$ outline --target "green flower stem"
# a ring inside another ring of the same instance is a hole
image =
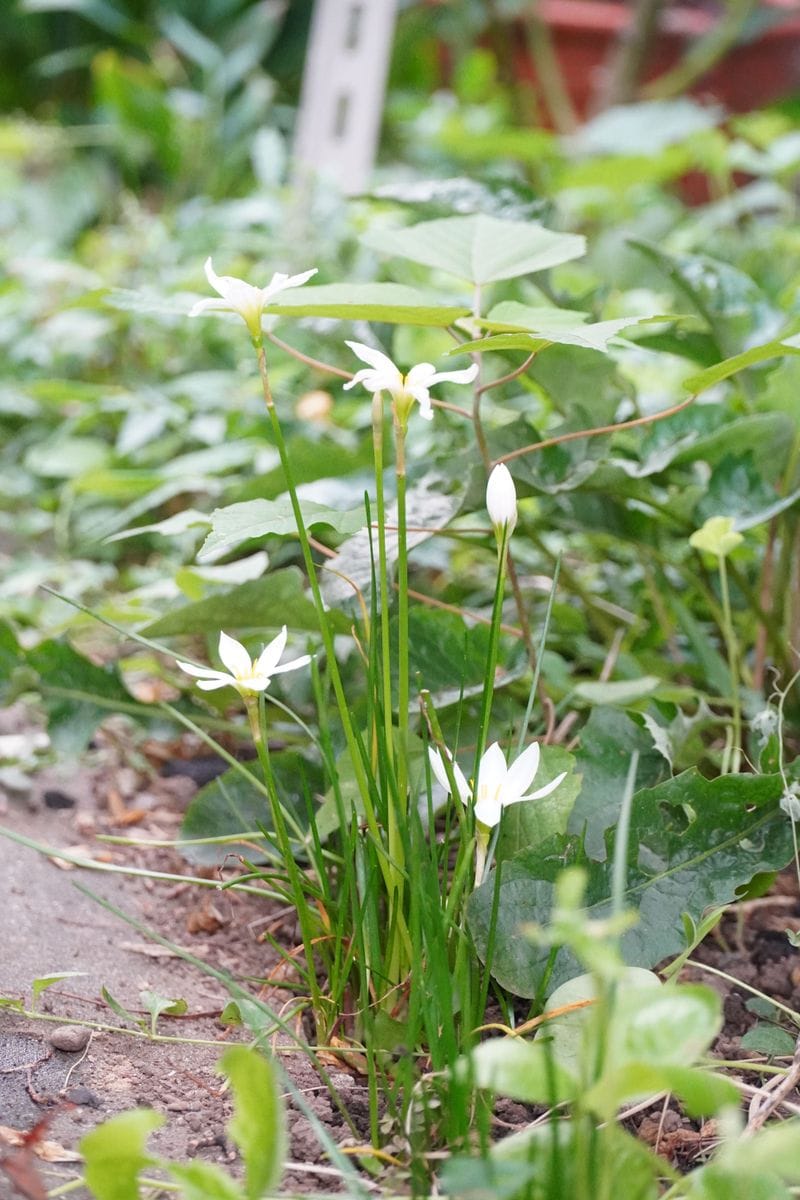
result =
[[[264,398],[289,493],[304,562],[319,620],[320,628],[326,652],[328,669],[333,687],[347,746],[371,839],[378,852],[378,861],[387,891],[393,892],[396,868],[383,846],[383,842],[350,714],[335,653],[333,636],[328,623],[310,545],[293,479],[283,434],[272,396],[262,338],[253,338]],[[410,961],[411,948],[410,938],[403,913],[399,911],[395,928]]]
[[[723,634],[726,642],[731,684],[732,718],[732,747],[730,755],[726,752],[723,761],[722,773],[738,773],[741,761],[741,711],[738,664],[738,646],[733,626],[725,556],[721,554],[718,558],[723,616]]]
[[[397,777],[398,781],[398,800],[404,811],[408,801],[409,691],[408,581],[405,443],[405,427],[401,420],[395,418],[396,467],[398,523],[398,738],[399,748]]]
[[[495,683],[495,676],[498,654],[500,628],[505,587],[507,552],[509,537],[507,526],[504,526],[498,549],[497,572],[489,639],[489,646],[486,665],[473,773],[474,786],[476,786],[480,762],[486,748],[490,713]]]
[[[379,391],[373,394],[372,409],[373,446],[376,489],[376,506],[378,529],[379,571],[381,662],[386,753],[390,763],[394,762],[393,709],[391,687],[390,602],[386,546],[385,502],[383,481],[384,467],[383,445],[384,437],[383,396]]]
[[[263,692],[245,699],[246,709],[252,737],[269,795],[271,812],[277,847],[282,857],[289,881],[300,927],[307,968],[307,976],[314,1013],[319,1014],[323,1008],[323,999],[318,984],[313,949],[318,931],[309,920],[310,910],[303,885],[303,880],[288,836],[283,807],[278,796],[270,761],[265,716],[265,701]]]

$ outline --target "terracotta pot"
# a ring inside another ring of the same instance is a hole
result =
[[[800,6],[793,0],[762,0],[758,13],[767,12],[773,23],[748,41],[736,45],[692,86],[691,93],[695,97],[719,102],[732,112],[746,112],[800,91]],[[590,115],[605,64],[620,35],[631,24],[632,8],[617,0],[540,0],[538,11],[551,29],[554,45],[572,102],[580,116]],[[663,9],[659,28],[647,55],[643,81],[650,81],[676,66],[691,43],[709,32],[720,18],[708,9],[676,4]],[[535,70],[521,38],[516,68],[519,77],[536,83]],[[786,15],[775,22],[775,11]]]

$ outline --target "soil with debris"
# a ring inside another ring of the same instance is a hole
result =
[[[156,1109],[166,1120],[149,1143],[156,1154],[175,1160],[199,1158],[239,1169],[225,1130],[231,1109],[216,1064],[226,1045],[243,1037],[238,1028],[220,1021],[230,997],[224,985],[103,906],[110,905],[280,1008],[292,995],[279,989],[283,964],[261,935],[266,930],[289,947],[297,942],[294,915],[249,896],[203,888],[184,882],[78,869],[0,835],[0,996],[20,1000],[31,1009],[33,981],[74,972],[41,992],[35,1005],[45,1020],[30,1018],[0,1006],[0,1168],[0,1198],[33,1195],[30,1171],[50,1189],[80,1174],[78,1143],[87,1129],[115,1114],[140,1105]],[[177,836],[182,815],[206,768],[190,758],[147,771],[134,771],[114,738],[101,737],[91,765],[41,771],[26,792],[22,784],[0,795],[0,826],[80,858],[177,875],[199,873],[171,850],[111,845],[95,840],[102,833],[166,840]],[[800,898],[793,874],[787,873],[769,896],[738,906],[696,952],[694,960],[737,978],[800,1013],[800,957],[785,933],[800,930]],[[369,1139],[366,1082],[345,1062],[325,1061],[326,1072],[351,1120],[349,1125],[311,1062],[281,1039],[273,1044],[298,1089],[335,1141],[349,1146]],[[628,1126],[682,1170],[701,1160],[716,1135],[713,1126],[690,1121],[673,1106],[658,1105],[631,1116]],[[726,1024],[715,1051],[722,1060],[766,1059],[741,1043],[750,1030],[774,1025],[779,1012],[754,1011],[747,989],[692,965],[682,977],[702,981],[722,993]],[[288,1191],[341,1190],[307,1117],[294,1111],[290,1119],[290,1160],[283,1186]],[[185,1016],[159,1016],[158,1033],[186,1041],[153,1041],[119,1015],[119,1007],[149,1024],[140,995],[144,990],[188,1004]],[[497,1106],[498,1137],[530,1122],[532,1109],[505,1101]],[[18,1142],[45,1117],[48,1124],[34,1156]],[[745,1069],[738,1075],[745,1090],[759,1084],[761,1077]],[[117,1027],[86,1030],[74,1021]]]

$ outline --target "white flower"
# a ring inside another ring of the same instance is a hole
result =
[[[294,276],[275,273],[267,287],[258,288],[238,278],[226,276],[219,277],[214,271],[211,256],[205,261],[205,272],[209,282],[222,299],[205,299],[195,303],[188,315],[193,317],[205,312],[232,312],[241,316],[253,337],[258,338],[261,333],[261,321],[263,309],[272,298],[283,290],[301,286],[317,272],[316,268]]]
[[[540,759],[540,746],[535,742],[524,751],[509,768],[499,744],[495,741],[481,757],[474,791],[448,751],[453,776],[460,801],[467,806],[473,799],[476,820],[487,828],[494,828],[499,822],[504,807],[525,800],[541,799],[554,791],[566,776],[564,771],[546,785],[533,792],[527,792],[538,771]],[[447,791],[451,790],[444,761],[439,750],[429,748],[430,763],[437,780]]]
[[[439,382],[469,383],[474,380],[478,372],[477,363],[463,370],[448,372],[437,372],[432,363],[421,363],[415,366],[404,376],[397,367],[386,355],[366,345],[348,340],[346,343],[358,358],[368,364],[367,368],[358,371],[351,381],[344,385],[345,391],[360,383],[373,394],[380,391],[387,391],[395,402],[410,405],[415,400],[419,403],[421,416],[428,421],[433,417],[429,388]]]
[[[310,656],[306,655],[279,666],[278,662],[285,648],[288,628],[284,626],[279,634],[266,646],[257,659],[253,660],[243,645],[222,631],[219,640],[219,657],[229,672],[199,667],[176,659],[178,667],[198,680],[197,686],[203,690],[215,690],[225,686],[233,686],[244,697],[264,691],[270,683],[272,676],[302,667],[310,661]]]
[[[515,486],[510,472],[504,463],[498,463],[490,474],[486,491],[486,507],[499,540],[506,529],[509,538],[514,529],[517,521],[517,504]]]

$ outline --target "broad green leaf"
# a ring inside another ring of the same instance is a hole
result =
[[[36,1008],[40,996],[44,991],[66,979],[83,976],[86,972],[78,971],[67,971],[63,972],[58,972],[35,979],[32,984],[32,1008]]]
[[[584,973],[567,980],[551,993],[544,1007],[544,1013],[548,1018],[543,1030],[549,1039],[554,1060],[574,1078],[586,1078],[590,1063],[586,1062],[587,1053],[591,1056],[591,1041],[587,1047],[586,1038],[587,1021],[591,1024],[595,1017],[594,1011],[590,1011],[596,1001],[596,982],[594,976]],[[658,991],[661,987],[658,976],[640,967],[625,967],[617,982],[618,990],[632,988],[643,994],[646,989]],[[570,1010],[559,1014],[560,1009]],[[576,1007],[583,1004],[587,1007]]]
[[[787,1182],[795,1185],[800,1184],[800,1156],[798,1152],[798,1135],[800,1128],[796,1119],[787,1121],[775,1122],[760,1130],[755,1137],[728,1141],[720,1148],[718,1161],[725,1169],[738,1173],[747,1180],[763,1172],[772,1172]]]
[[[736,1105],[740,1100],[740,1094],[732,1082],[711,1072],[678,1065],[653,1064],[641,1062],[631,1062],[617,1071],[609,1072],[583,1096],[584,1104],[609,1121],[618,1108],[627,1101],[638,1099],[663,1092],[675,1093],[689,1115],[695,1117],[712,1115],[724,1108]]]
[[[111,453],[107,444],[99,438],[83,437],[67,437],[60,435],[32,446],[25,457],[25,465],[31,472],[44,478],[62,479],[73,478],[102,465],[107,461]]]
[[[180,1016],[188,1013],[188,1002],[182,998],[174,999],[163,996],[153,990],[145,989],[139,993],[142,1004],[150,1014],[151,1018],[150,1033],[156,1036],[158,1017],[162,1014],[173,1016]]]
[[[432,531],[444,528],[458,512],[463,504],[467,480],[463,480],[459,485],[449,484],[440,474],[430,473],[409,487],[406,499],[406,510],[408,527],[407,546],[411,550],[432,536]],[[326,603],[332,606],[353,606],[358,588],[369,603],[372,569],[371,538],[375,539],[374,552],[377,562],[377,531],[363,528],[340,546],[336,556],[328,560],[322,581],[323,593]],[[398,555],[397,506],[395,502],[386,509],[386,554],[388,570],[392,572]]]
[[[220,629],[232,634],[261,633],[288,624],[294,631],[319,630],[319,624],[315,604],[305,596],[301,572],[294,566],[275,571],[263,578],[246,582],[224,594],[218,594],[174,610],[149,625],[142,631],[146,636],[159,638],[185,634],[204,633],[218,636]],[[343,615],[329,612],[326,618],[338,632],[347,632],[349,624]]]
[[[500,1095],[526,1103],[537,1103],[550,1105],[575,1098],[579,1083],[554,1058],[550,1045],[545,1039],[532,1042],[519,1037],[501,1037],[482,1042],[468,1057],[457,1063],[456,1071],[464,1080],[477,1087],[490,1089]]]
[[[194,845],[182,847],[182,854],[190,861],[209,865],[218,863],[225,854],[240,854],[250,862],[259,863],[270,857],[269,847],[261,833],[262,827],[268,832],[273,828],[268,799],[254,777],[251,783],[249,775],[231,767],[199,791],[190,802],[181,824],[181,837],[185,839],[215,838],[248,833],[255,837],[223,844]],[[303,828],[307,823],[304,796],[322,790],[324,785],[320,768],[294,751],[276,751],[271,754],[270,761],[281,801],[294,815]]]
[[[559,309],[535,308],[509,300],[496,306],[482,323],[493,335],[465,343],[452,352],[522,350],[533,354],[552,343],[584,348],[606,353],[610,342],[625,329],[646,323],[674,321],[675,317],[653,316],[635,316],[585,324],[581,318],[586,315]]]
[[[163,1115],[147,1109],[137,1109],[112,1118],[85,1135],[78,1146],[85,1160],[84,1175],[86,1183],[96,1200],[139,1200],[138,1176],[142,1170],[155,1161],[147,1154],[146,1143],[149,1135],[164,1123]]]
[[[787,458],[795,428],[794,422],[787,413],[755,413],[727,420],[716,429],[698,437],[674,456],[672,461],[676,466],[703,460],[716,465],[726,454],[741,455],[751,451],[758,469],[767,477],[776,478]]]
[[[541,1123],[535,1122],[497,1142],[491,1149],[491,1160],[500,1165],[513,1165],[522,1171],[532,1163],[536,1168],[533,1179],[524,1192],[514,1193],[514,1200],[524,1195],[525,1200],[562,1200],[587,1194],[584,1189],[585,1136],[568,1117]],[[664,1176],[663,1161],[640,1140],[611,1122],[601,1130],[593,1145],[594,1166],[609,1196],[617,1200],[654,1200],[662,1193],[657,1182]],[[474,1200],[488,1200],[493,1192],[475,1195]],[[458,1193],[460,1199],[470,1197],[468,1193]]]
[[[196,1161],[188,1164],[170,1163],[167,1168],[171,1177],[179,1183],[181,1200],[243,1200],[244,1194],[236,1181],[215,1164]]]
[[[166,537],[179,536],[192,531],[199,532],[204,529],[208,529],[211,524],[211,519],[209,515],[194,509],[188,509],[157,522],[129,528],[109,536],[106,540],[110,542],[151,533],[156,533]]]
[[[627,851],[625,904],[639,913],[639,923],[621,937],[621,952],[626,963],[649,968],[683,949],[682,914],[687,911],[695,920],[709,907],[732,901],[738,889],[759,873],[780,868],[791,859],[793,851],[791,824],[778,807],[783,788],[780,776],[731,775],[708,781],[692,769],[657,786],[636,792],[633,801]],[[534,996],[543,982],[549,956],[548,949],[527,941],[519,932],[526,923],[545,924],[553,904],[554,882],[567,866],[582,865],[588,874],[586,906],[589,917],[605,919],[611,912],[611,865],[587,858],[580,838],[555,838],[543,846],[519,854],[503,864],[492,973],[502,985],[518,995]],[[470,896],[467,918],[480,955],[486,953],[495,889],[495,872]],[[557,954],[549,984],[550,991],[581,971],[571,954],[562,948]],[[613,858],[613,835],[609,835],[609,859]]]
[[[15,671],[24,663],[24,653],[18,642],[12,627],[6,621],[0,621],[0,703],[6,704],[10,699],[12,694],[12,679]]]
[[[637,783],[638,788],[652,786],[669,775],[669,764],[654,746],[652,735],[624,713],[610,708],[594,708],[582,732],[580,745],[575,754],[575,768],[582,778],[582,788],[573,808],[568,827],[570,831],[584,834],[586,853],[599,860],[605,855],[604,832],[617,821],[631,756],[636,751],[639,756]]]
[[[75,754],[82,751],[98,724],[113,711],[137,711],[132,695],[125,689],[115,666],[96,666],[63,642],[48,640],[27,652],[27,664],[39,674],[38,687],[48,713],[48,728],[54,747],[64,754]]]
[[[740,1044],[742,1048],[771,1056],[792,1056],[795,1050],[796,1042],[796,1036],[785,1029],[775,1025],[759,1021],[753,1028],[747,1031],[741,1039]]]
[[[800,341],[796,338],[778,339],[751,348],[724,360],[707,369],[686,378],[683,385],[689,392],[698,394],[749,367],[777,357],[800,354]]]
[[[275,500],[250,500],[215,509],[210,517],[212,528],[198,554],[198,562],[213,560],[245,541],[270,535],[297,536],[297,526],[289,495]],[[309,528],[319,525],[328,526],[343,534],[352,534],[367,525],[364,507],[342,512],[305,499],[301,504],[304,525]]]
[[[718,1163],[715,1158],[711,1162],[689,1174],[686,1178],[684,1195],[687,1200],[743,1200],[743,1188],[746,1188],[746,1200],[792,1200],[796,1193],[783,1185],[777,1175],[771,1173],[768,1168],[762,1168],[760,1173],[745,1173],[741,1170],[730,1170]]]
[[[774,333],[778,317],[764,293],[751,277],[731,264],[704,255],[670,254],[655,244],[631,238],[629,244],[656,264],[677,290],[679,301],[688,300],[696,312],[705,322],[717,345],[720,355],[728,358],[742,352],[747,341],[762,333]]]
[[[537,789],[547,784],[564,770],[568,775],[553,792],[540,799],[510,805],[503,812],[499,836],[495,852],[495,861],[500,862],[510,858],[522,850],[543,843],[554,835],[566,833],[570,814],[581,788],[581,776],[575,773],[575,758],[561,747],[542,745],[540,764],[532,787]]]
[[[234,1115],[228,1126],[228,1132],[239,1149],[245,1164],[246,1194],[250,1200],[260,1200],[263,1194],[278,1184],[283,1168],[287,1147],[286,1114],[271,1062],[260,1053],[242,1046],[232,1046],[223,1055],[218,1069],[228,1077],[234,1096]]]
[[[319,317],[355,321],[370,321],[394,324],[407,324],[445,327],[470,313],[467,305],[454,303],[400,284],[379,282],[306,286],[281,293],[281,300],[266,307],[265,315],[277,315],[285,317]]]
[[[364,239],[368,245],[384,254],[405,258],[446,272],[477,285],[514,278],[550,268],[582,256],[585,252],[585,239],[580,236],[551,231],[536,223],[503,220],[482,214],[423,222],[403,229],[372,231]]]
[[[676,99],[664,100],[651,100],[610,107],[591,119],[574,135],[572,145],[583,155],[637,155],[656,156],[667,147],[683,142],[692,135],[713,128],[723,120],[724,112],[720,107],[702,105],[693,99],[683,96]]]

